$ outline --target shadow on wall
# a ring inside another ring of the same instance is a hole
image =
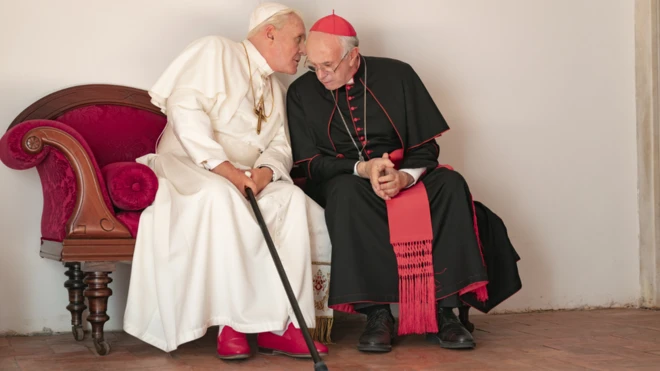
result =
[[[554,279],[552,271],[544,259],[544,252],[539,249],[543,246],[542,241],[535,241],[536,236],[543,236],[543,231],[533,230],[535,215],[528,214],[532,209],[517,198],[512,189],[506,186],[509,180],[501,178],[498,168],[506,167],[498,157],[475,159],[473,154],[477,152],[475,148],[488,145],[489,138],[485,136],[470,137],[470,131],[463,128],[461,111],[451,113],[455,116],[448,120],[451,128],[439,141],[441,149],[440,162],[452,165],[466,180],[475,201],[481,202],[501,218],[506,226],[509,238],[521,259],[517,264],[523,286],[521,290],[495,308],[490,313],[508,312],[507,308],[518,308],[512,312],[525,312],[538,309],[539,303],[552,296]],[[525,291],[531,285],[542,287],[543,292]],[[473,163],[483,164],[478,168],[470,168]],[[520,169],[520,173],[527,173],[533,170]],[[533,309],[526,303],[536,303]]]

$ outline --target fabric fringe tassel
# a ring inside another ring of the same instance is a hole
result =
[[[426,241],[398,243],[393,244],[395,254],[397,259],[399,279],[399,326],[398,335],[434,333],[438,332],[436,306],[434,270],[432,256],[432,240],[424,240]]]
[[[331,332],[334,321],[334,317],[322,317],[316,316],[316,328],[309,329],[313,340],[318,341],[325,344],[332,344],[331,336]]]
[[[476,282],[466,287],[459,291],[459,297],[466,294],[472,292],[476,295],[477,300],[481,302],[485,302],[488,300],[487,281],[482,281],[480,282]]]
[[[486,302],[488,299],[488,292],[485,285],[476,290],[476,292],[477,300],[481,302]]]

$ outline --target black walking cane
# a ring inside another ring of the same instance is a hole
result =
[[[246,187],[245,189],[259,225],[265,238],[270,252],[285,289],[289,301],[292,307],[303,334],[305,340],[314,362],[314,371],[328,371],[327,367],[320,357],[309,332],[299,307],[299,305],[294,295],[278,254],[264,220],[259,208],[253,192],[251,188]]]

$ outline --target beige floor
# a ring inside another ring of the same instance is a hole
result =
[[[441,349],[424,341],[422,337],[412,336],[398,339],[393,352],[382,355],[371,355],[358,352],[354,347],[364,323],[358,320],[338,323],[334,331],[334,343],[330,347],[330,355],[324,359],[330,370],[484,370],[488,369],[511,370],[568,370],[579,369],[602,370],[660,370],[660,312],[643,310],[598,310],[502,315],[472,316],[477,328],[475,334],[477,349],[470,351],[453,351]],[[215,327],[203,338],[185,345],[171,354],[166,354],[123,333],[107,333],[112,349],[110,356],[100,357],[94,354],[92,341],[88,338],[78,343],[68,334],[49,336],[0,338],[0,370],[243,370],[313,370],[312,362],[277,356],[256,355],[247,361],[227,362],[214,358],[216,331]]]

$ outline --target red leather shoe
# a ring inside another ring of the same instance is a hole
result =
[[[231,360],[248,358],[251,352],[246,335],[236,331],[228,326],[224,326],[217,339],[217,357],[221,359]]]
[[[270,332],[257,334],[257,343],[259,348],[259,352],[265,354],[281,354],[298,358],[311,358],[311,354],[308,349],[301,330],[294,327],[291,323],[282,336],[277,335]],[[314,341],[315,346],[319,355],[323,356],[328,354],[328,348],[324,345],[318,342]]]

